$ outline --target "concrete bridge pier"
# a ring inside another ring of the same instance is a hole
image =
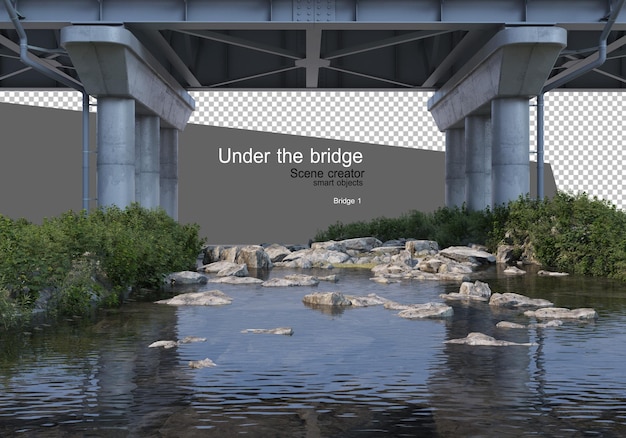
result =
[[[565,29],[554,26],[522,26],[502,29],[490,40],[429,99],[428,108],[440,130],[446,132],[446,155],[457,153],[459,141],[454,134],[447,133],[461,128],[465,129],[465,199],[468,209],[480,210],[486,207],[500,205],[529,194],[530,189],[529,142],[529,98],[540,94],[559,54],[567,44],[567,33]],[[460,193],[458,171],[460,165],[451,165],[458,159],[454,156],[446,159],[446,172],[453,172],[450,176],[446,175],[446,193]],[[446,197],[446,206],[459,206],[458,198]]]
[[[451,207],[462,207],[466,199],[466,153],[465,134],[464,129],[450,129],[445,132],[446,136],[445,172],[445,205]]]
[[[530,192],[529,139],[529,111],[528,98],[497,98],[492,101],[492,126],[493,146],[492,157],[493,205],[498,206],[506,203]]]
[[[135,201],[147,208],[163,207],[172,218],[178,219],[178,132],[183,129],[195,107],[195,102],[186,91],[140,43],[124,26],[88,26],[76,25],[61,29],[61,44],[67,51],[88,94],[97,97],[98,101],[98,159],[97,164],[98,206],[115,205],[123,209]]]
[[[98,100],[97,126],[97,141],[98,145],[97,166],[97,192],[99,205],[116,205],[123,208],[135,201],[135,128],[134,124],[135,100],[126,98],[105,97]]]
[[[492,146],[491,121],[489,115],[473,115],[465,118],[466,167],[465,179],[466,191],[466,207],[470,210],[482,210],[491,206],[492,200]]]
[[[178,139],[179,131],[171,128],[161,128],[160,139],[161,137],[160,158],[160,205],[173,219],[178,220]]]
[[[136,181],[136,201],[142,206],[150,209],[154,209],[160,207],[160,121],[158,117],[151,115],[137,115],[135,121],[135,147],[136,157],[135,161]]]

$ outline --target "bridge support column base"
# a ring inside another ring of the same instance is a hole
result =
[[[178,142],[179,130],[172,128],[161,128],[160,133],[160,178],[159,182],[160,188],[160,205],[174,220],[178,221]]]
[[[446,177],[445,178],[445,206],[451,208],[458,207],[462,207],[466,197],[466,178],[465,174],[466,158],[466,150],[464,129],[450,129],[446,130],[446,141],[445,164]]]
[[[156,209],[160,204],[160,120],[158,116],[150,115],[137,115],[136,120],[135,138],[136,160],[136,200],[144,207],[150,209]]]
[[[97,164],[98,186],[98,206],[110,206],[115,205],[121,208],[125,208],[135,201],[135,100],[127,98],[103,97],[98,99],[97,128],[97,139],[98,147]]]
[[[517,199],[530,193],[529,139],[529,106],[527,97],[496,98],[491,102],[492,126],[492,193],[493,205],[498,206]]]
[[[468,210],[477,211],[491,207],[492,195],[491,155],[492,151],[491,120],[489,116],[485,115],[477,115],[465,117],[466,168],[466,205]]]

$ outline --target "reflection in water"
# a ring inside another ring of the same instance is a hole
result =
[[[336,284],[281,289],[252,286],[219,285],[221,290],[233,297],[233,305],[216,307],[173,307],[138,301],[101,317],[97,322],[74,320],[52,327],[41,326],[28,335],[16,334],[0,338],[0,436],[147,436],[178,437],[247,435],[257,437],[498,436],[619,436],[626,433],[626,379],[622,371],[626,358],[625,344],[626,300],[622,284],[566,278],[499,277],[488,280],[494,292],[514,292],[546,298],[566,307],[594,306],[601,317],[596,323],[567,323],[557,328],[499,329],[494,326],[500,320],[528,323],[517,311],[491,309],[485,304],[454,304],[454,316],[445,320],[409,321],[380,306],[332,311],[313,309],[302,304],[304,294],[331,289],[356,296],[375,293],[403,304],[440,301],[439,293],[458,290],[458,283],[417,282],[383,285],[369,281],[369,272],[347,270]],[[484,347],[444,344],[446,340],[465,337],[472,331],[515,342],[533,342],[534,346]],[[184,344],[168,350],[147,347],[156,340],[177,340],[188,336],[205,337],[207,342]],[[247,328],[293,327],[293,336],[240,333]],[[188,361],[211,358],[217,367],[191,370]],[[275,270],[271,275],[285,275],[284,271]]]

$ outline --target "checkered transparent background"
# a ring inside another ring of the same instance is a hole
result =
[[[432,93],[405,91],[400,92],[378,91],[211,91],[190,93],[196,101],[196,109],[189,123],[295,135],[443,151],[445,150],[445,136],[437,128],[426,108],[426,102]],[[621,92],[553,92],[545,95],[545,161],[551,164],[558,189],[573,193],[585,192],[611,202],[621,209],[626,209],[626,197],[623,192],[623,164],[626,153],[623,147],[625,138],[621,117],[624,101]],[[21,91],[0,91],[0,101],[12,103],[75,110],[82,110],[82,96],[76,91]],[[536,149],[536,101],[530,100],[531,127],[531,150]]]

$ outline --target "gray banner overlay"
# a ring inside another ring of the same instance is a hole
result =
[[[397,216],[411,210],[432,211],[444,204],[444,152],[288,135],[189,124],[180,136],[179,159],[179,220],[183,223],[199,223],[202,234],[212,243],[305,243],[319,231],[334,223]],[[0,213],[13,218],[23,217],[34,222],[72,210],[80,210],[82,205],[82,188],[81,116],[79,112],[4,104],[0,104],[0,119],[2,123],[2,159],[0,163]],[[554,194],[556,187],[550,166],[546,165],[546,194]],[[95,193],[95,154],[92,154],[91,193]],[[95,148],[95,115],[91,114],[91,148]],[[535,166],[531,162],[531,191],[535,192]]]

